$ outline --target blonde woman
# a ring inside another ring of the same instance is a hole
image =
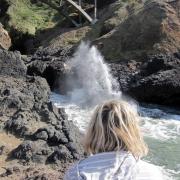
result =
[[[64,180],[80,180],[84,179],[89,180],[132,180],[163,180],[161,172],[157,168],[157,167],[141,160],[141,157],[147,155],[148,150],[147,146],[144,141],[138,124],[140,119],[136,110],[128,103],[124,101],[116,101],[112,101],[106,102],[98,106],[95,110],[91,120],[84,140],[84,144],[85,150],[90,156],[80,161],[72,167],[69,170],[66,174]]]

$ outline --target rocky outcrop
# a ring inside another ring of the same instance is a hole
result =
[[[121,60],[141,59],[151,54],[168,53],[172,53],[177,52],[180,48],[180,18],[179,14],[180,4],[178,0],[171,2],[151,1],[147,1],[144,5],[134,4],[134,6],[127,6],[122,12],[123,8],[119,8],[118,12],[120,15],[110,19],[106,18],[101,25],[102,29],[103,27],[103,34],[98,37],[94,40],[94,44],[98,44],[99,48],[107,60],[116,60],[123,59]],[[104,25],[111,21],[113,22],[109,24],[115,24],[109,30],[108,26]],[[95,32],[95,28],[91,30]]]
[[[149,102],[153,102],[158,104],[162,104],[178,106],[180,105],[180,54],[178,53],[177,53],[173,55],[160,55],[151,57],[143,66],[140,73],[137,77],[135,82],[131,84],[131,86],[128,93],[134,96],[140,101]]]
[[[61,170],[64,171],[68,165],[83,156],[83,149],[80,140],[80,134],[78,128],[70,121],[68,121],[67,115],[63,109],[56,108],[49,100],[50,90],[49,86],[44,78],[36,76],[26,76],[26,67],[21,58],[21,54],[17,52],[9,52],[1,49],[0,54],[0,63],[1,67],[0,76],[0,126],[3,131],[13,134],[18,138],[22,138],[24,142],[14,149],[9,153],[7,158],[12,159],[18,159],[20,164],[24,164],[28,165],[32,163],[50,164],[54,163],[63,165]]]
[[[16,51],[17,52],[8,52],[10,51],[0,49],[0,75],[5,76],[21,77],[25,77],[27,69],[25,65],[22,60],[22,56],[21,56],[20,52]]]
[[[180,106],[180,53],[175,53],[173,54],[165,55],[161,54],[147,57],[146,62],[141,62],[131,61],[127,63],[123,63],[111,64],[112,71],[117,78],[120,84],[121,90],[126,94],[131,96],[139,101],[149,103],[154,103],[166,105]]]
[[[27,64],[27,74],[32,76],[32,75],[45,77],[52,90],[55,89],[60,89],[60,90],[62,94],[65,90],[64,91],[65,81],[65,77],[69,72],[68,66],[66,65],[65,61],[67,61],[69,57],[70,54],[72,54],[72,50],[71,47],[62,48],[58,47],[56,48],[58,49],[52,49],[48,47],[41,50],[38,50],[32,57],[30,61],[31,62]]]
[[[7,31],[4,29],[2,24],[0,22],[0,49],[4,49],[8,50],[11,46],[11,39]]]

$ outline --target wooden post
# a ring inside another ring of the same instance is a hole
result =
[[[97,0],[94,0],[94,21],[98,20],[97,19]]]
[[[80,26],[82,23],[82,19],[81,12],[79,12],[79,22]],[[80,8],[82,8],[82,4],[81,0],[79,0],[79,4]]]
[[[59,0],[59,7],[63,6],[62,5],[62,0]]]

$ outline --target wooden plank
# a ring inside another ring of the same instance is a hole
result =
[[[70,17],[69,16],[66,12],[64,12],[62,7],[57,7],[55,4],[48,0],[39,0],[42,2],[48,5],[52,8],[56,10],[63,16],[69,20],[71,22],[77,27],[79,27],[79,24]]]
[[[80,6],[73,1],[71,0],[65,0],[68,2],[78,10],[90,23],[93,23],[93,19],[83,10]]]

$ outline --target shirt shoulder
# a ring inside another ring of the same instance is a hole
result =
[[[77,180],[78,178],[77,165],[77,163],[73,164],[75,165],[70,166],[70,167],[66,172],[64,178],[64,180]]]
[[[162,170],[157,166],[154,165],[144,161],[140,160],[137,165],[139,166],[137,166],[138,176],[139,178],[136,179],[147,180],[162,180],[164,179],[163,176]]]

